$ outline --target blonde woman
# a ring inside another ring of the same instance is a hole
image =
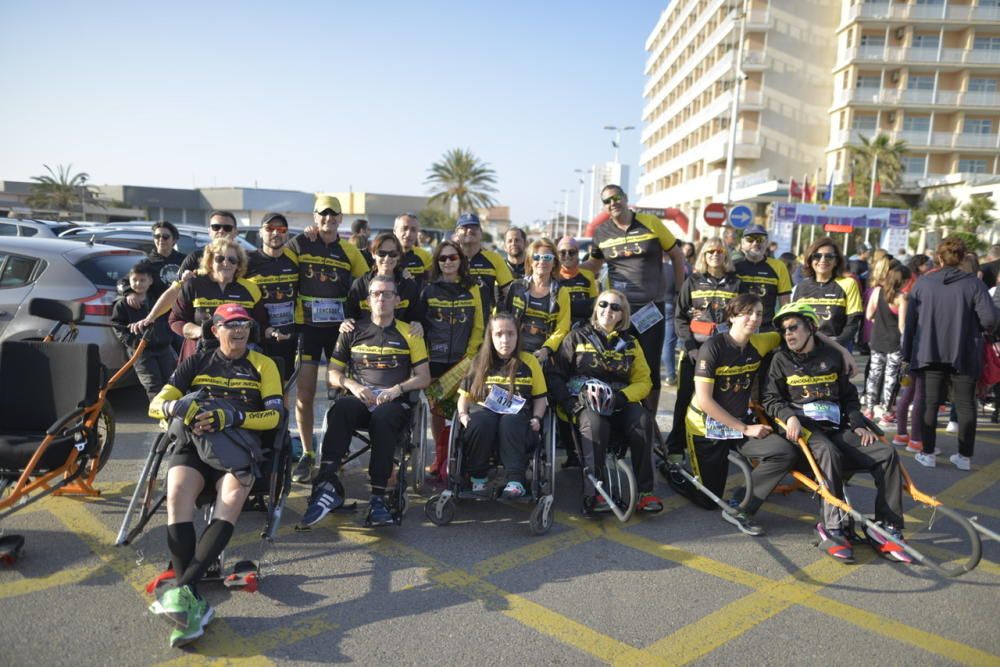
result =
[[[571,304],[568,290],[561,289],[558,279],[560,266],[555,243],[545,237],[529,244],[525,263],[525,278],[514,281],[507,291],[499,310],[511,313],[519,324],[522,350],[534,355],[543,366],[558,349],[571,326]]]

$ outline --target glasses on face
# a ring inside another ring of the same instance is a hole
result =
[[[578,251],[571,249],[562,249],[557,252],[560,257],[571,257],[578,256]]]
[[[438,261],[441,262],[448,262],[459,261],[459,256],[456,252],[451,254],[440,254]]]
[[[622,308],[621,304],[615,302],[611,302],[602,300],[597,303],[599,308],[604,309],[609,309],[613,312],[621,312]]]
[[[154,240],[170,240],[174,237],[169,233],[154,233],[152,236]]]
[[[266,225],[264,229],[270,233],[287,233],[288,229],[287,226]]]
[[[532,255],[533,261],[538,262],[550,262],[554,260],[555,256],[551,253],[537,253]]]
[[[784,335],[790,332],[794,333],[800,329],[801,324],[795,323],[780,328],[780,332]]]
[[[619,194],[615,194],[601,200],[604,205],[608,205],[622,201],[623,195]]]
[[[752,244],[762,244],[766,242],[766,237],[764,236],[752,235],[754,236],[744,236],[743,238],[747,243]]]
[[[213,223],[209,226],[211,230],[214,231],[232,232],[235,227],[231,224],[223,224]]]
[[[395,259],[399,257],[399,252],[395,251],[378,250],[375,254],[378,258],[390,258]]]
[[[724,255],[727,251],[724,249],[719,248],[715,249],[706,250],[705,253],[707,255]]]
[[[249,329],[252,324],[252,322],[248,320],[236,320],[232,321],[226,322],[219,324],[222,328],[230,330],[238,330]]]
[[[373,299],[387,299],[396,296],[396,291],[392,290],[374,290],[369,292],[369,296]]]
[[[212,258],[216,264],[221,264],[227,262],[232,265],[238,265],[239,261],[238,257],[232,256],[216,255]]]
[[[814,261],[826,260],[829,261],[834,261],[838,258],[836,253],[826,253],[816,252],[812,254],[811,259]]]

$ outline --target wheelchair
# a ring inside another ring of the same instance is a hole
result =
[[[94,480],[111,455],[114,433],[114,419],[107,400],[107,393],[131,368],[147,343],[143,340],[132,357],[109,378],[101,361],[97,344],[74,343],[78,324],[84,324],[83,304],[33,298],[29,303],[29,314],[56,322],[43,341],[3,341],[0,349],[0,519],[51,493],[99,496]],[[23,537],[12,535],[0,539],[0,559],[13,564],[23,544]]]
[[[430,431],[430,407],[423,390],[408,391],[406,401],[409,411],[409,427],[404,433],[394,464],[396,469],[395,482],[387,489],[386,501],[395,525],[400,525],[409,505],[407,490],[409,483],[407,469],[412,476],[412,487],[415,493],[422,489],[426,479],[425,464],[429,442],[433,443],[433,437]],[[363,444],[357,450],[349,450],[338,466],[342,471],[345,466],[371,450],[371,439],[366,429],[357,429],[352,436]],[[347,497],[342,481],[338,478],[334,485],[338,494],[342,499]],[[333,401],[327,411],[327,421],[338,397],[344,395],[342,391],[332,393]],[[370,526],[370,515],[366,512],[365,525]],[[357,507],[355,503],[345,508],[351,510]]]
[[[546,413],[540,433],[532,435],[532,448],[527,472],[529,493],[522,500],[535,503],[529,519],[529,528],[534,535],[544,535],[554,523],[555,463],[555,453],[557,425],[554,411],[550,409]],[[456,415],[451,425],[448,447],[446,489],[430,497],[424,505],[425,516],[436,526],[444,526],[453,521],[457,513],[457,500],[472,500],[481,501],[498,499],[504,484],[500,483],[503,478],[494,452],[494,464],[491,468],[488,496],[473,495],[469,489],[469,480],[462,467],[463,452],[460,439],[464,429]]]
[[[571,422],[570,429],[577,456],[581,463],[581,486],[584,479],[589,479],[596,492],[600,494],[607,503],[608,507],[620,522],[624,523],[630,520],[636,509],[639,495],[637,483],[629,454],[628,442],[621,438],[617,438],[612,434],[611,440],[605,447],[604,460],[596,462],[596,470],[591,470],[583,464],[584,460],[581,437],[576,424]],[[594,498],[581,495],[581,512],[589,516],[596,516],[594,509]]]
[[[752,465],[745,457],[735,450],[730,450],[727,456],[730,467],[730,480],[734,473],[741,482],[734,487],[733,498],[736,502],[732,504],[722,499],[703,484],[700,475],[692,466],[693,444],[687,450],[684,460],[679,463],[669,463],[665,451],[661,446],[654,447],[653,454],[659,461],[657,468],[675,492],[691,501],[696,505],[707,510],[719,509],[731,515],[735,515],[747,509],[752,498]]]

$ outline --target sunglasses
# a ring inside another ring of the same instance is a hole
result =
[[[837,259],[837,253],[824,253],[816,252],[811,255],[811,259],[814,261],[818,261],[823,260],[833,261]]]
[[[550,262],[554,260],[555,256],[550,253],[537,253],[532,255],[533,261],[538,262],[545,261]]]
[[[602,300],[597,303],[598,307],[602,309],[609,309],[613,312],[621,312],[623,309],[621,304]]]
[[[441,254],[438,259],[439,262],[446,262],[459,261],[459,254]]]
[[[169,240],[173,238],[172,234],[166,233],[160,234],[153,234],[152,236],[154,240]]]
[[[399,257],[399,252],[395,251],[389,251],[379,250],[375,252],[376,256],[383,259],[388,258],[392,258],[394,259]]]
[[[766,236],[751,235],[753,236],[744,236],[743,239],[749,243],[754,244],[762,244],[766,242],[767,238]]]
[[[578,251],[570,249],[558,250],[558,255],[561,257],[569,257],[578,256]]]
[[[227,262],[233,265],[238,265],[239,261],[238,257],[232,256],[214,255],[213,259],[216,264],[222,264],[223,262]]]
[[[231,224],[218,224],[214,223],[209,226],[212,231],[217,231],[232,232],[235,227]]]
[[[339,216],[341,212],[337,212],[332,209],[328,208],[322,211],[316,212],[321,216]]]
[[[219,326],[225,329],[234,330],[239,330],[251,328],[252,322],[248,320],[235,320],[233,321],[225,322],[220,324]]]
[[[727,251],[724,249],[712,249],[710,250],[706,250],[705,253],[707,255],[722,255],[726,254]]]
[[[373,291],[369,291],[369,297],[374,299],[383,298],[391,298],[396,296],[397,292],[393,290],[375,290]]]
[[[265,230],[270,233],[287,233],[289,227],[285,226],[280,226],[266,225]]]
[[[790,332],[796,332],[801,328],[801,324],[795,323],[796,324],[791,324],[784,327],[780,328],[780,331],[783,335]]]
[[[623,195],[619,194],[615,194],[601,200],[603,204],[608,205],[622,201]]]

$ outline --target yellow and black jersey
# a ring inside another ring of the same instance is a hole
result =
[[[523,351],[534,352],[544,346],[552,352],[556,352],[571,326],[569,293],[562,289],[558,281],[551,281],[549,290],[544,296],[536,296],[531,294],[529,281],[521,279],[513,282],[506,294],[500,309],[512,314],[519,323],[520,331],[520,344]]]
[[[523,261],[519,264],[514,264],[509,261],[509,259],[504,259],[505,263],[512,276],[515,280],[518,279],[523,279],[525,276],[525,264]]]
[[[812,305],[820,319],[819,330],[846,348],[851,345],[861,323],[863,310],[858,283],[851,277],[845,276],[822,283],[813,278],[804,278],[793,290],[792,301],[799,301]]]
[[[282,388],[280,376],[274,362],[267,356],[249,349],[244,356],[234,360],[226,357],[219,348],[210,350],[201,350],[182,361],[171,376],[168,382],[150,404],[149,415],[157,419],[165,418],[162,409],[164,401],[176,400],[189,393],[204,388],[210,398],[219,398],[227,400],[244,413],[243,429],[264,430],[275,428],[282,405]]]
[[[425,285],[417,303],[415,318],[422,325],[430,361],[436,363],[454,364],[466,357],[473,358],[484,340],[485,318],[478,283],[468,286],[439,280]]]
[[[727,273],[718,278],[706,273],[692,273],[685,281],[679,294],[675,319],[675,325],[678,337],[684,342],[685,349],[689,351],[696,349],[720,330],[728,330],[725,312],[728,303],[740,293],[741,282],[735,273]]]
[[[479,250],[469,261],[470,275],[479,282],[481,290],[481,297],[483,301],[484,312],[488,315],[493,312],[493,307],[499,299],[500,291],[512,282],[513,278],[503,258],[496,252],[484,250]]]
[[[517,358],[519,362],[514,376],[514,394],[518,395],[526,400],[525,409],[531,409],[531,400],[545,397],[547,390],[546,382],[538,360],[533,355],[522,351]],[[490,370],[485,380],[485,392],[487,396],[494,386],[502,390],[509,392],[511,388],[509,376],[505,373],[503,367],[498,367]],[[463,380],[459,389],[459,393],[471,398],[470,393],[473,379],[467,375]]]
[[[373,270],[353,282],[345,303],[345,315],[349,318],[357,319],[370,316],[371,309],[368,300],[368,293],[371,280],[375,274]],[[400,270],[394,277],[396,289],[400,300],[394,311],[396,319],[411,323],[415,317],[414,313],[419,295],[419,289],[415,280],[403,277]]]
[[[743,419],[748,411],[753,385],[765,356],[781,344],[781,336],[776,331],[759,334],[754,334],[746,345],[741,346],[727,333],[714,335],[701,346],[695,366],[694,382],[709,383],[713,385],[713,398],[724,410],[737,419]],[[686,415],[686,422],[689,433],[702,436],[706,435],[704,412],[699,407],[695,395]]]
[[[294,313],[299,280],[299,268],[297,255],[287,245],[277,257],[269,256],[260,251],[254,251],[248,254],[248,265],[246,278],[255,283],[261,291],[263,304],[268,314],[270,326],[276,328],[287,328],[294,325]]]
[[[288,243],[289,247],[297,256],[299,263],[299,290],[295,315],[296,323],[319,327],[335,327],[344,319],[344,303],[353,280],[368,272],[369,265],[357,247],[341,237],[327,245],[320,237],[313,241],[301,234]]]
[[[171,325],[174,331],[180,334],[184,323],[200,324],[211,319],[217,306],[227,303],[236,303],[244,307],[254,318],[261,330],[268,326],[268,314],[263,305],[261,291],[255,283],[246,278],[241,278],[222,287],[208,275],[197,275],[184,283],[179,296],[173,307],[170,317]]]
[[[418,288],[422,287],[429,278],[429,274],[432,267],[432,255],[426,250],[418,246],[415,246],[408,251],[404,253],[399,263],[399,267],[409,272],[410,276],[417,282]]]
[[[671,250],[676,244],[676,240],[660,219],[652,215],[632,213],[630,226],[624,232],[610,219],[597,227],[593,236],[592,257],[608,262],[609,287],[623,292],[633,309],[641,307],[650,302],[663,302],[665,287],[662,273],[663,253]]]
[[[408,324],[395,319],[385,327],[377,325],[367,317],[356,323],[355,327],[350,333],[340,333],[330,363],[347,372],[354,379],[370,388],[387,389],[403,382],[413,376],[413,368],[428,361],[424,339],[410,336]]]
[[[815,347],[811,353],[801,355],[793,353],[784,346],[772,356],[762,391],[762,403],[769,416],[785,422],[792,416],[810,416],[820,412],[807,409],[808,404],[831,403],[837,405],[842,424],[855,428],[865,425],[861,412],[858,393],[844,369],[844,360],[841,352],[820,340],[815,339]]]
[[[592,315],[596,298],[599,292],[596,279],[593,273],[586,269],[580,269],[571,275],[562,271],[559,281],[562,289],[569,293],[571,325],[575,326],[579,323],[587,322]]]
[[[758,262],[754,262],[744,259],[735,264],[735,273],[741,282],[740,293],[751,293],[760,297],[764,308],[761,329],[766,331],[773,329],[772,320],[778,298],[791,293],[792,286],[786,265],[780,260],[772,258],[765,258]]]
[[[616,391],[622,391],[629,401],[638,402],[646,398],[652,387],[650,370],[636,338],[627,333],[612,332],[609,336],[588,322],[572,330],[564,339],[554,360],[551,389],[557,403],[562,405],[571,392],[566,385],[575,377],[595,378],[607,383]]]

